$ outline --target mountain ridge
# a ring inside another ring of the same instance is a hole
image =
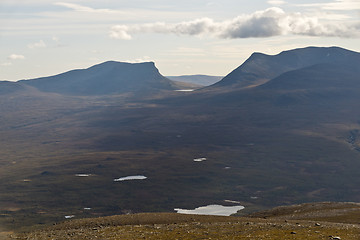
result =
[[[126,98],[122,95],[107,93],[103,95],[78,95],[72,96],[35,90],[30,93],[0,95],[0,150],[1,154],[0,163],[0,225],[9,229],[18,229],[33,225],[50,224],[65,220],[64,216],[75,216],[79,218],[129,213],[171,211],[175,208],[191,209],[210,204],[229,204],[228,200],[240,202],[248,213],[269,208],[273,206],[325,201],[360,202],[360,177],[358,173],[360,166],[360,88],[357,60],[348,66],[347,62],[317,64],[289,71],[271,79],[265,84],[250,88],[227,87],[225,92],[220,87],[213,91],[200,90],[186,93],[150,88],[159,95],[143,98]],[[143,181],[113,182],[117,178],[138,175],[148,177]],[[98,66],[106,73],[117,67],[116,62]],[[261,54],[255,54],[255,58],[268,60]],[[156,72],[150,63],[147,67]],[[201,162],[193,161],[200,158],[205,160]]]
[[[150,92],[158,90],[173,90],[177,89],[176,85],[168,79],[161,75],[154,62],[134,63],[129,63],[112,61],[108,61],[90,67],[85,69],[77,69],[51,76],[19,81],[19,82],[36,88],[41,91],[58,93],[68,95],[94,95],[119,94],[133,92]]]
[[[348,64],[350,66],[354,66],[354,62],[360,62],[360,53],[338,47],[307,47],[305,48],[300,48],[284,51],[275,55],[271,55],[255,52],[242,64],[217,83],[207,88],[210,89],[216,89],[216,87],[223,88],[229,87],[234,88],[246,88],[256,86],[264,83],[286,72],[307,67],[321,63]]]

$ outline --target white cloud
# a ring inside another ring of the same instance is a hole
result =
[[[53,43],[55,43],[55,46],[53,47],[64,47],[66,46],[62,43],[61,42],[59,38],[55,36],[53,36],[52,39]]]
[[[96,9],[89,7],[78,4],[73,3],[57,2],[53,5],[61,6],[80,12],[97,13],[115,13],[118,12],[110,9]]]
[[[53,35],[52,39],[54,42],[59,43],[59,41],[60,41],[58,37],[54,36]]]
[[[0,64],[2,66],[6,66],[4,67],[9,66],[10,66],[13,64],[10,62],[4,62]]]
[[[339,21],[347,21],[353,19],[348,15],[344,14],[340,14],[324,11],[315,11],[312,13],[318,17],[318,18],[322,20]]]
[[[291,33],[298,35],[316,36],[339,37],[347,38],[354,37],[359,37],[359,33],[360,27],[359,25],[348,25],[340,23],[324,24],[320,22],[319,18],[315,17],[311,17],[303,18],[300,13],[296,13],[286,20],[287,23],[286,26]]]
[[[343,11],[356,10],[360,10],[360,1],[358,0],[334,0],[334,1],[326,3],[321,3],[303,4],[299,4],[296,6],[311,7],[318,7],[325,10],[332,10]]]
[[[130,40],[132,39],[131,35],[128,33],[129,29],[127,26],[123,25],[117,25],[112,27],[109,35],[110,37],[115,39]]]
[[[264,11],[258,11],[250,15],[245,15],[237,17],[231,20],[226,23],[226,27],[220,35],[224,38],[238,38],[261,37],[269,37],[273,36],[282,35],[288,30],[286,24],[283,20],[286,15],[284,11],[280,8],[272,7],[274,8],[269,8]]]
[[[38,41],[40,42],[31,43],[33,44],[28,44],[28,48],[32,49],[37,48],[43,48],[47,47],[47,46],[43,40]]]
[[[12,54],[6,58],[9,60],[21,60],[25,59],[25,56],[16,54]]]
[[[115,39],[123,39],[128,40],[132,39],[132,34],[143,33],[156,33],[186,35],[211,36],[222,38],[252,38],[269,37],[283,35],[289,35],[293,34],[298,35],[335,37],[359,37],[360,24],[343,23],[328,21],[324,21],[317,16],[311,16],[300,13],[286,13],[281,9],[277,7],[273,7],[262,11],[257,11],[251,14],[239,16],[235,18],[221,22],[217,22],[210,18],[202,18],[191,21],[169,24],[162,22],[146,24],[126,25],[117,25],[112,27],[109,36]]]
[[[271,0],[267,1],[268,4],[275,5],[282,5],[286,3],[285,1],[281,0]]]
[[[165,33],[163,34],[172,33],[182,35],[200,35],[206,33],[210,33],[215,32],[215,28],[221,27],[218,24],[213,22],[213,20],[208,18],[200,18],[202,19],[197,19],[193,21],[186,22],[182,22],[177,24],[169,24],[162,22],[153,23],[147,24],[141,24],[128,26],[124,25],[116,25],[112,27],[109,35],[111,38],[127,40],[133,39],[130,33],[152,33],[150,32],[159,33]]]

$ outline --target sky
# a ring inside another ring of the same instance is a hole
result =
[[[337,46],[360,52],[360,0],[226,0],[184,0],[180,1],[166,0],[54,0],[0,0],[0,80],[14,81],[54,75],[74,69],[85,68],[105,61],[140,62],[153,61],[162,74],[166,76],[201,74],[224,76],[240,65],[254,52],[260,52],[268,54],[277,54],[285,50],[310,46]]]

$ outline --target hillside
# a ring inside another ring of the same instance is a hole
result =
[[[312,90],[316,89],[321,90],[325,90],[330,88],[339,90],[359,88],[360,84],[358,77],[360,73],[360,69],[356,67],[352,67],[348,65],[324,64],[319,64],[308,67],[287,72],[277,77],[258,87],[260,89],[275,90],[275,89],[284,91],[285,90]]]
[[[360,61],[360,54],[358,53],[337,47],[322,48],[318,47],[308,47],[306,48],[301,48],[282,52],[276,55],[268,55],[261,53],[253,53],[244,63],[222,79],[222,80],[211,87],[226,87],[235,88],[233,87],[241,88],[255,86],[266,82],[286,72],[311,66],[323,63],[328,63],[353,66],[355,63]]]
[[[24,234],[13,235],[14,239],[71,239],[93,239],[97,238],[106,239],[217,239],[292,239],[314,239],[319,240],[324,239],[341,239],[356,240],[360,234],[359,218],[360,214],[360,205],[353,203],[314,203],[295,206],[280,207],[269,210],[265,213],[259,213],[250,217],[226,217],[176,214],[172,213],[147,213],[99,218],[67,221],[48,228]]]
[[[0,81],[0,95],[12,94],[16,92],[25,91],[29,88],[26,85],[14,82],[6,81]]]
[[[34,225],[42,226],[65,220],[65,216],[84,218],[129,213],[152,212],[173,212],[175,208],[190,209],[213,204],[230,206],[239,203],[246,208],[240,214],[251,213],[277,206],[322,201],[359,202],[360,169],[360,92],[357,67],[360,63],[351,56],[359,54],[350,52],[351,65],[346,59],[336,63],[323,63],[288,71],[268,80],[266,84],[250,88],[218,88],[213,85],[211,92],[205,89],[187,92],[152,90],[155,95],[137,94],[141,98],[128,98],[126,94],[99,94],[93,89],[94,94],[70,92],[65,94],[36,89],[27,85],[25,90],[0,95],[0,153],[0,225],[5,230],[25,230]],[[26,87],[23,81],[9,85]],[[117,181],[129,177],[134,180]],[[77,70],[82,74],[85,70]]]
[[[109,61],[84,69],[74,70],[53,76],[21,81],[20,82],[36,88],[45,92],[51,92],[69,95],[99,95],[114,94],[139,92],[144,93],[151,93],[163,90],[173,90],[178,89],[175,84],[168,79],[161,75],[153,62],[139,63],[134,64],[121,62]]]

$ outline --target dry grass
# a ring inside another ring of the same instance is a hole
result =
[[[312,204],[311,212],[307,207],[309,205],[285,207],[281,212],[278,208],[272,211],[267,211],[267,215],[273,214],[271,217],[261,218],[231,217],[206,216],[192,215],[185,215],[173,213],[145,213],[129,215],[123,215],[89,219],[72,220],[41,230],[37,230],[30,233],[14,235],[14,239],[24,240],[37,239],[35,240],[48,239],[70,239],[74,240],[87,239],[110,239],[114,240],[127,239],[264,239],[268,240],[277,239],[306,239],[310,240],[329,239],[336,239],[335,237],[350,240],[358,240],[360,235],[360,225],[356,218],[350,217],[353,216],[359,216],[359,205],[355,208],[349,207],[353,204],[340,204],[317,203],[319,204]],[[327,212],[331,220],[335,219],[335,215],[341,216],[340,220],[350,216],[348,222],[350,223],[319,221],[316,216],[318,212],[322,213],[318,215],[319,219],[325,220],[324,213]],[[311,220],[305,220],[305,215],[297,215],[304,220],[296,220],[296,214],[291,215],[286,215],[290,210],[288,209],[297,209],[298,212],[305,210]],[[289,216],[292,220],[282,219],[286,216]],[[345,210],[339,215],[341,209]],[[354,219],[355,222],[349,220],[350,219]],[[330,208],[334,206],[337,208]]]

